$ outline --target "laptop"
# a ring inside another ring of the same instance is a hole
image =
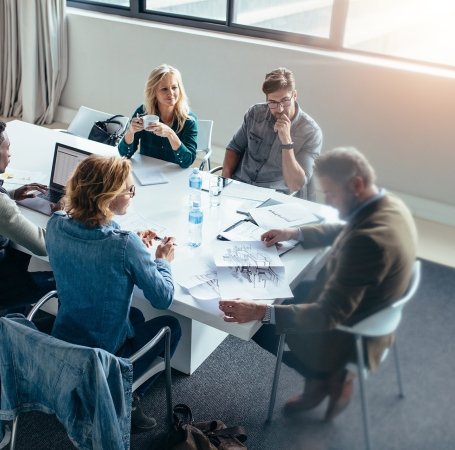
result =
[[[64,196],[66,184],[68,180],[79,163],[92,153],[72,147],[56,142],[50,181],[47,192],[37,194],[35,198],[29,198],[16,202],[19,204],[33,210],[40,212],[49,216],[51,215],[51,203],[55,204]]]

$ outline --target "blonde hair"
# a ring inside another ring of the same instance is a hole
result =
[[[77,221],[90,228],[110,222],[114,215],[110,208],[110,204],[124,189],[124,185],[130,173],[131,169],[130,163],[126,158],[117,156],[109,157],[91,155],[79,163],[66,185],[66,193],[64,200],[67,206],[68,213]]]
[[[187,119],[194,119],[189,114],[189,102],[184,89],[181,75],[178,69],[166,64],[162,64],[154,69],[151,72],[146,83],[144,93],[145,97],[144,106],[144,112],[147,114],[159,115],[158,103],[156,96],[156,90],[159,84],[167,74],[172,74],[176,76],[179,88],[180,94],[174,109],[174,115],[173,120],[177,119],[177,133],[182,130]]]

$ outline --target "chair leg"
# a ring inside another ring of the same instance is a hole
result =
[[[267,417],[267,421],[271,421],[272,419],[275,402],[281,367],[282,359],[285,343],[285,334],[281,334],[280,338],[277,355],[276,363],[272,388],[269,404],[268,414]]]
[[[167,412],[167,417],[169,432],[172,428],[173,422],[172,399],[172,389],[171,368],[170,345],[171,333],[169,329],[165,337],[165,364],[166,386],[166,390]]]
[[[19,415],[13,420],[11,434],[10,446],[10,450],[15,450],[17,441],[17,431]]]
[[[396,341],[396,339],[393,345],[393,348],[395,363],[397,375],[399,390],[399,396],[400,398],[404,398],[404,392],[402,380],[401,369],[399,358],[398,349]]]
[[[211,169],[211,166],[210,159],[209,157],[207,161],[208,171],[212,170]]]
[[[372,450],[369,428],[369,424],[368,411],[366,397],[365,382],[364,375],[365,371],[364,358],[362,336],[358,335],[355,335],[358,367],[358,372],[360,388],[363,414],[364,430],[366,442],[366,446],[367,450]]]

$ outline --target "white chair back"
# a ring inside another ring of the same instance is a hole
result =
[[[211,147],[211,140],[213,124],[213,121],[209,120],[199,120],[198,123],[197,149],[197,151],[202,151],[207,152]]]
[[[68,133],[87,139],[93,126],[96,121],[104,121],[114,116],[115,114],[106,113],[82,106],[69,126],[67,130]],[[128,117],[119,117],[115,120],[119,120],[123,125],[120,131],[120,133],[125,130],[129,122]],[[118,125],[114,124],[110,124],[108,127],[108,131],[112,133],[118,129]]]
[[[415,261],[413,265],[413,273],[409,287],[405,295],[390,306],[370,316],[351,327],[339,326],[338,329],[352,333],[368,337],[372,337],[383,336],[394,332],[397,328],[401,320],[403,307],[414,295],[418,287],[420,280],[420,261]]]

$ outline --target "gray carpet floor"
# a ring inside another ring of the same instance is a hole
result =
[[[397,335],[405,387],[406,399],[399,399],[393,358],[389,357],[367,381],[367,394],[370,410],[371,434],[374,448],[383,450],[428,449],[447,450],[455,448],[455,397],[453,393],[455,366],[455,269],[423,260],[421,285],[415,298],[407,306]],[[303,388],[304,380],[293,370],[283,365],[274,417],[271,423],[265,422],[275,359],[252,342],[246,342],[230,336],[222,344],[191,377],[173,371],[173,403],[185,403],[192,407],[195,420],[221,419],[229,426],[241,425],[246,428],[248,435],[247,445],[249,449],[266,450],[353,450],[365,448],[359,390],[356,382],[353,400],[346,410],[331,423],[323,422],[326,401],[314,410],[291,417],[284,416],[282,407],[287,398],[299,394]],[[51,450],[69,450],[73,448],[63,428],[55,417],[36,412],[22,414],[18,437],[18,449]],[[131,437],[131,449],[164,449],[166,437],[165,421],[165,397],[164,380],[160,378],[143,400],[144,410],[160,422],[155,431]]]

